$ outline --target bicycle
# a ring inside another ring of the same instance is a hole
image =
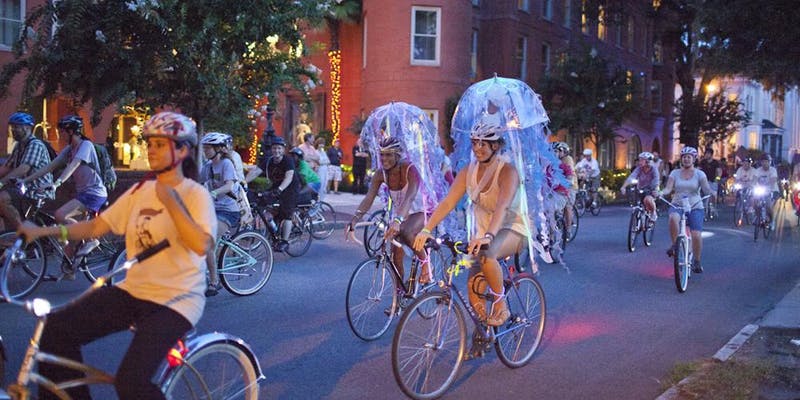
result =
[[[764,239],[768,239],[770,235],[772,221],[769,210],[771,206],[771,194],[765,186],[757,185],[753,188],[752,195],[755,199],[753,210],[754,241],[758,240],[759,233],[761,230]]]
[[[61,273],[76,272],[82,272],[89,281],[93,282],[105,272],[105,266],[108,260],[112,259],[122,245],[122,237],[109,234],[98,238],[100,244],[88,253],[75,252],[71,257],[67,255],[63,245],[55,237],[43,237],[26,244],[23,253],[26,256],[13,266],[13,270],[8,272],[8,279],[9,291],[13,299],[20,299],[32,293],[42,281],[58,281],[56,277],[47,275],[48,255],[53,254],[62,260],[61,267],[70,270],[62,270]],[[55,225],[55,218],[43,210],[45,199],[40,197],[30,203],[23,214],[23,219],[32,221],[40,226]],[[0,234],[0,247],[7,247],[14,242],[17,235],[15,231],[8,231]],[[20,191],[24,193],[26,189],[23,184],[19,184]],[[86,219],[97,215],[94,213],[86,213]],[[80,248],[85,242],[81,240]]]
[[[216,245],[217,273],[223,286],[231,293],[238,296],[248,296],[256,293],[267,283],[271,276],[274,261],[271,244],[259,232],[251,230],[243,230],[231,235],[226,234],[218,237]],[[126,262],[127,254],[126,250],[122,248],[108,264],[108,271],[114,271]],[[120,273],[119,278],[110,280],[110,284],[115,284],[124,279]]]
[[[431,291],[416,299],[407,309],[401,318],[394,335],[392,346],[392,364],[394,377],[403,392],[413,399],[432,399],[442,396],[453,383],[466,356],[467,328],[463,308],[476,326],[469,358],[481,357],[486,349],[493,344],[500,360],[509,368],[518,368],[527,364],[541,344],[546,320],[546,305],[544,292],[538,281],[529,273],[519,271],[505,260],[501,260],[501,266],[504,272],[505,297],[511,316],[502,326],[488,327],[480,318],[456,285],[453,278],[462,272],[465,266],[463,256],[467,245],[444,236],[427,242],[426,247],[444,248],[450,251],[453,257],[445,280],[439,283],[441,291]]]
[[[688,280],[691,274],[691,268],[693,261],[692,239],[691,234],[687,225],[687,215],[695,205],[710,197],[709,195],[703,197],[693,204],[689,204],[687,196],[683,196],[682,204],[679,206],[661,197],[658,198],[674,208],[681,210],[680,215],[678,234],[672,246],[673,254],[674,277],[676,286],[679,293],[684,293],[688,285]]]
[[[598,216],[604,202],[602,195],[595,190],[591,190],[589,187],[589,182],[584,180],[580,183],[578,191],[576,193],[576,199],[575,204],[578,216],[582,217],[588,208],[593,216]],[[596,194],[596,202],[592,197]]]
[[[572,212],[572,219],[569,228],[567,232],[566,242],[572,242],[576,238],[579,227],[580,221],[580,217],[578,214],[575,204],[571,204]]]
[[[750,203],[750,189],[745,187],[740,183],[736,183],[732,186],[736,192],[734,207],[734,226],[737,227],[744,225],[750,224],[750,213],[747,211]]]
[[[346,311],[348,323],[354,334],[362,340],[369,341],[379,338],[386,332],[394,317],[402,312],[417,295],[437,286],[436,278],[425,284],[420,284],[418,278],[421,272],[422,261],[414,256],[408,278],[405,282],[392,258],[391,246],[402,247],[396,240],[386,242],[381,234],[381,244],[379,252],[373,257],[362,261],[353,272],[349,281],[346,293]],[[437,266],[444,265],[437,251],[429,251],[428,261],[432,279]],[[353,228],[361,228],[374,222],[358,222]]]
[[[254,216],[253,229],[261,234],[271,242],[274,251],[282,251],[293,257],[298,257],[306,253],[310,247],[313,238],[312,231],[312,223],[307,210],[309,209],[299,208],[295,209],[292,215],[292,228],[288,240],[288,244],[285,249],[279,249],[278,245],[282,240],[280,229],[275,223],[272,216],[280,207],[277,197],[272,195],[268,192],[249,192],[251,208]]]
[[[655,226],[655,221],[652,220],[645,209],[643,202],[645,191],[640,189],[629,191],[629,203],[632,209],[628,227],[627,240],[628,251],[633,253],[636,249],[636,241],[639,234],[642,235],[643,244],[648,247],[652,244],[652,240]]]
[[[257,358],[246,342],[239,338],[225,333],[214,333],[198,335],[190,332],[184,339],[180,340],[163,361],[154,378],[165,395],[171,399],[258,399],[260,382],[265,379]],[[85,297],[102,286],[116,274],[129,270],[133,265],[150,257],[169,246],[165,240],[127,261],[118,269],[98,277],[95,283],[65,306],[52,307],[46,299],[38,299],[22,302],[10,297],[6,283],[7,273],[13,264],[18,260],[24,242],[20,237],[4,254],[0,282],[0,292],[5,300],[12,304],[23,308],[38,319],[15,383],[9,385],[7,393],[0,391],[0,398],[8,398],[16,400],[27,400],[31,398],[31,387],[36,385],[62,399],[71,400],[65,390],[72,387],[114,383],[114,376],[83,363],[63,357],[42,352],[38,346],[47,321],[47,316]],[[53,382],[35,372],[36,366],[39,362],[57,365],[84,373],[85,377],[62,382]]]

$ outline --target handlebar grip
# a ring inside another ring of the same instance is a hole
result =
[[[136,255],[133,259],[137,262],[141,262],[147,259],[156,254],[162,250],[170,246],[169,240],[165,239],[153,246],[143,251]]]

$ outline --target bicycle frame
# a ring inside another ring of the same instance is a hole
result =
[[[380,251],[375,257],[378,263],[386,260],[390,264],[393,277],[400,286],[401,289],[407,294],[412,294],[416,291],[417,277],[420,261],[416,257],[412,257],[412,263],[408,281],[405,282],[397,267],[393,261],[391,255],[390,246],[401,247],[403,245],[394,239],[390,243],[382,239],[381,242]],[[377,225],[379,231],[385,231],[385,226],[380,220],[373,222],[358,222],[353,228],[354,230],[358,228],[365,227],[373,225]],[[362,245],[364,244],[354,237],[355,241]]]

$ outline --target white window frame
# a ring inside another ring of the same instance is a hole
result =
[[[574,0],[564,0],[563,6],[563,18],[562,25],[567,28],[570,28],[572,24],[572,1]]]
[[[427,66],[440,66],[441,41],[441,31],[442,27],[441,20],[441,7],[436,7],[412,6],[411,15],[410,48],[410,65]],[[416,59],[414,55],[414,46],[416,18],[416,14],[418,11],[427,12],[434,12],[436,16],[435,53],[433,60],[420,59]]]
[[[650,109],[651,113],[661,114],[662,112],[663,83],[659,80],[653,80],[650,85],[650,89],[651,105]]]
[[[528,12],[530,12],[530,0],[517,0],[517,7],[519,11]]]
[[[522,48],[521,61],[517,55],[518,47],[515,48],[514,56],[514,60],[520,62],[519,76],[518,79],[522,81],[526,81],[527,77],[527,60],[528,56],[527,52],[528,42],[528,36],[519,36],[518,38],[517,45],[519,45],[519,39],[522,39]]]
[[[552,21],[553,17],[553,6],[552,1],[554,0],[542,0],[542,15],[545,20]]]
[[[477,78],[478,62],[479,29],[473,29],[471,33],[470,44],[470,78],[473,79]]]
[[[3,19],[5,23],[6,22],[18,22],[21,29],[25,21],[26,15],[26,0],[19,0],[19,4],[20,10],[19,20],[15,20],[7,18]],[[13,47],[13,42],[15,42],[19,36],[19,29],[12,41],[12,45],[7,45],[0,43],[0,50],[5,51],[11,51]]]
[[[552,52],[552,46],[547,42],[542,42],[541,51],[542,60],[541,61],[542,67],[542,72],[544,76],[548,76],[551,68]]]

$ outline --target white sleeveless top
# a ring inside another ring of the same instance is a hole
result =
[[[393,203],[395,208],[404,202],[406,198],[409,185],[408,184],[408,172],[412,164],[408,164],[405,171],[406,177],[406,184],[401,190],[391,190],[386,174],[386,170],[382,170],[384,181],[389,189],[389,195]],[[421,186],[420,184],[417,193],[409,209],[408,216],[425,210],[422,195]]]
[[[480,182],[477,181],[478,161],[472,161],[469,166],[467,178],[467,193],[474,205],[473,209],[476,223],[478,237],[482,236],[487,232],[492,216],[495,211],[499,192],[499,175],[503,166],[515,167],[505,160],[498,156],[487,167]],[[501,229],[510,229],[524,236],[528,236],[520,209],[520,191],[516,190],[514,197],[505,212]]]

